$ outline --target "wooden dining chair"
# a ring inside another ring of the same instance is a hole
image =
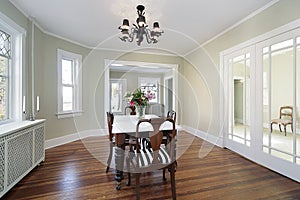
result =
[[[172,118],[176,124],[176,111],[172,110],[170,111],[168,111],[167,116],[167,118]]]
[[[108,137],[110,144],[109,154],[107,162],[106,174],[108,172],[110,167],[112,157],[113,149],[113,148],[115,144],[115,140],[112,133],[112,130],[114,118],[114,114],[110,112],[106,112],[107,117],[108,133]]]
[[[128,115],[128,113],[131,115],[136,115],[136,110],[135,112],[136,108],[135,106],[126,106],[124,110],[124,114],[127,115]]]
[[[273,130],[273,124],[278,124],[280,132],[282,132],[281,125],[285,127],[284,128],[285,135],[286,137],[286,127],[287,125],[291,125],[291,129],[293,133],[293,107],[291,106],[282,106],[281,108],[280,106],[279,117],[278,119],[272,119],[271,122],[271,133]]]
[[[168,145],[168,144],[171,140],[171,135],[172,133],[170,131],[166,130],[164,132],[163,130],[163,135],[162,144],[166,146]],[[168,111],[167,114],[167,118],[173,119],[176,124],[176,111],[172,110],[170,111]],[[163,169],[163,180],[166,180],[165,171],[165,169]],[[176,172],[177,165],[177,161],[175,161],[175,170]]]
[[[176,134],[175,127],[175,123],[173,119],[163,117],[165,118],[161,118],[143,119],[139,120],[136,127],[136,147],[129,152],[126,161],[128,173],[128,178],[127,185],[131,185],[131,173],[136,173],[136,199],[140,200],[140,174],[142,173],[151,172],[158,169],[168,169],[170,173],[171,181],[172,198],[176,199],[175,172],[176,150],[175,152],[176,147],[175,138]],[[163,133],[160,129],[166,126],[166,123],[170,123],[170,128],[172,139],[170,143],[166,146],[161,145]],[[141,131],[145,126],[152,126],[153,130],[149,134]]]
[[[114,145],[115,147],[115,138],[113,134],[112,133],[113,124],[114,120],[114,114],[110,112],[106,112],[107,117],[108,133],[108,137],[110,144],[109,154],[107,162],[106,174],[109,171],[112,158],[113,150]],[[135,142],[134,138],[133,138],[128,135],[127,135],[125,139],[125,147],[128,146],[130,147],[128,148],[132,148],[132,146],[135,146]]]

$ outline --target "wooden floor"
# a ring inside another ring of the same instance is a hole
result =
[[[228,199],[232,200],[251,199],[300,199],[300,184],[260,166],[255,164],[228,150],[215,147],[211,149],[211,145],[203,145],[203,140],[195,137],[187,151],[179,158],[176,176],[177,199],[195,200],[202,199]],[[66,199],[70,200],[105,199],[135,199],[134,178],[131,187],[125,186],[124,180],[120,191],[115,190],[115,182],[113,176],[112,170],[106,174],[105,171],[106,166],[93,157],[85,147],[81,141],[77,141],[71,143],[50,149],[46,151],[46,161],[30,173],[4,196],[3,199],[15,200],[22,199]],[[169,179],[164,183],[161,178],[161,171],[142,175],[141,180],[142,187],[141,192],[141,199],[171,199],[171,193]],[[199,149],[208,154],[202,158],[199,157]],[[100,139],[107,142],[106,136]]]

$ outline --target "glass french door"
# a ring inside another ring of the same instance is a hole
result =
[[[222,53],[222,59],[223,67],[221,71],[224,90],[223,101],[221,111],[224,115],[224,121],[221,120],[224,133],[224,146],[260,164],[300,182],[300,72],[300,26],[292,28],[288,31],[283,29],[279,35],[278,30],[268,34],[268,36],[260,37],[245,48],[234,47],[234,51],[230,49]],[[290,111],[286,110],[280,116],[280,109],[283,107],[292,107]],[[280,126],[278,122],[283,122]]]
[[[297,29],[257,44],[258,60],[259,65],[262,66],[262,116],[262,125],[263,141],[262,148],[264,153],[268,154],[293,163],[300,164],[300,135],[299,131],[300,125],[300,48],[300,29]],[[280,118],[280,107],[288,106],[292,107],[292,111],[285,111],[286,113],[291,112],[293,117],[286,116],[282,116],[280,120],[291,120],[292,123],[285,126],[273,123]]]
[[[225,126],[227,131],[226,140],[241,144],[241,145],[250,146],[251,144],[251,133],[250,135],[251,127],[251,98],[250,94],[252,89],[251,88],[252,83],[251,76],[252,71],[251,68],[251,62],[253,62],[251,58],[253,54],[253,48],[245,48],[226,56],[224,61],[225,69],[225,77],[224,86],[227,92],[225,95],[227,98],[227,118]],[[226,143],[230,145],[230,142]]]
[[[124,98],[126,90],[127,90],[127,83],[125,79],[110,79],[110,111],[116,114],[120,114],[124,113],[125,108],[126,104],[125,98]]]

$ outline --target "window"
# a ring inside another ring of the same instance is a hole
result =
[[[0,30],[0,121],[7,120],[9,117],[9,103],[8,105],[9,99],[9,92],[10,88],[9,81],[9,72],[11,60],[11,36],[5,32]]]
[[[19,26],[14,22],[1,13],[0,14],[0,124],[3,124],[22,120],[22,56],[23,48],[22,44],[24,38],[25,30]]]
[[[57,53],[58,63],[58,118],[72,117],[74,115],[80,115],[82,112],[82,100],[81,89],[82,75],[81,71],[82,63],[82,56],[77,54],[58,49]]]
[[[149,99],[149,103],[159,103],[159,88],[160,78],[144,77],[139,77],[139,85],[141,89],[146,95]]]

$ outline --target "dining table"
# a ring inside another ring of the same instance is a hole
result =
[[[125,143],[126,137],[131,136],[135,136],[136,130],[136,126],[138,122],[141,118],[140,118],[136,115],[115,115],[113,124],[112,133],[114,135],[115,139],[115,149],[114,153],[115,159],[115,173],[114,178],[117,182],[116,189],[120,190],[121,186],[121,182],[124,178],[123,173],[124,164],[125,148]],[[153,131],[153,127],[148,123],[143,123],[140,125],[139,132],[142,133],[146,133],[152,131]],[[160,130],[165,131],[172,130],[172,123],[164,123],[160,128]],[[150,114],[142,117],[144,119],[158,118],[160,116],[152,115],[154,114]]]

